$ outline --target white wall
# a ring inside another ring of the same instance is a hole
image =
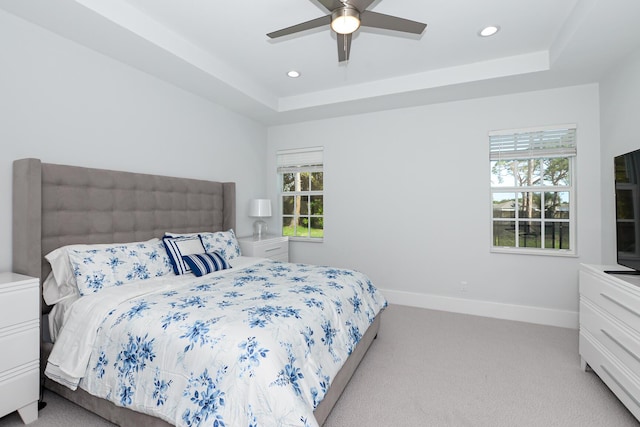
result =
[[[266,194],[276,201],[275,153],[278,149],[321,145],[325,146],[326,235],[324,244],[296,243],[291,244],[292,260],[352,267],[365,271],[393,302],[568,326],[577,324],[577,269],[580,262],[598,263],[614,256],[612,238],[602,226],[612,222],[612,209],[596,210],[594,206],[611,206],[612,188],[606,193],[611,155],[638,147],[631,134],[632,111],[638,111],[640,58],[638,54],[612,74],[602,87],[602,149],[600,145],[598,85],[590,85],[449,103],[268,128],[268,134],[261,125],[115,61],[0,11],[0,51],[3,55],[0,71],[0,232],[5,238],[0,245],[0,271],[11,267],[11,162],[20,157],[37,157],[48,162],[218,180],[232,180],[238,183],[238,234],[250,233],[251,220],[245,216],[248,199]],[[489,252],[490,220],[487,131],[524,127],[575,122],[578,126],[578,258],[493,254]],[[182,158],[186,148],[196,147],[197,154]]]
[[[638,123],[640,108],[640,49],[619,64],[615,65],[607,76],[600,83],[601,134],[602,184],[602,205],[603,209],[602,238],[602,255],[603,263],[610,264],[616,264],[615,233],[614,178],[613,165],[613,159],[616,155],[635,150],[640,149],[640,138],[638,130]]]
[[[278,200],[274,158],[278,149],[321,145],[325,147],[325,243],[291,243],[291,254],[294,261],[353,267],[367,273],[392,302],[567,326],[576,326],[578,305],[577,274],[579,262],[600,262],[600,236],[600,196],[600,167],[598,85],[582,86],[441,104],[269,128],[267,161],[272,199]],[[575,122],[578,126],[578,257],[571,258],[490,253],[490,224],[488,131]],[[467,292],[461,290],[461,282],[467,282]]]
[[[150,76],[53,34],[4,12],[0,11],[0,159],[0,260],[0,271],[11,270],[11,223],[12,161],[19,158],[36,157],[46,162],[214,180],[237,181],[238,218],[237,230],[239,234],[251,233],[251,222],[246,214],[249,198],[264,195],[266,130],[263,126]]]

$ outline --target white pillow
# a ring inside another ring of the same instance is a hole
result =
[[[76,284],[81,295],[85,295],[98,292],[102,289],[121,285],[132,282],[171,274],[173,270],[171,263],[164,246],[157,238],[150,242],[141,242],[114,244],[107,247],[78,250],[72,249],[68,251],[69,260],[76,278]]]
[[[241,256],[241,250],[233,229],[229,229],[228,231],[210,232],[184,233],[165,232],[165,237],[190,237],[199,235],[206,252],[218,252],[228,261]]]
[[[58,284],[53,272],[50,272],[43,283],[43,299],[47,305],[53,305],[66,298],[73,296],[79,296],[79,293],[75,284]]]
[[[187,233],[179,233],[169,232],[165,232],[164,237],[188,237],[197,236],[202,233],[201,232]]]

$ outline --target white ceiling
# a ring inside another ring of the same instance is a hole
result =
[[[640,0],[375,0],[369,10],[427,23],[426,32],[418,36],[383,30],[362,28],[354,34],[349,62],[338,63],[335,35],[326,26],[271,41],[266,33],[325,15],[328,11],[315,0],[250,0],[246,1],[192,0],[0,0],[0,8],[194,93],[267,124],[285,123],[461,99],[595,82],[616,62],[640,46]],[[477,31],[490,24],[498,24],[502,30],[494,37],[480,38]],[[291,79],[285,75],[291,68],[302,72],[301,78]]]

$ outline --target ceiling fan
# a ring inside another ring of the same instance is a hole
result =
[[[426,24],[406,19],[365,10],[376,0],[316,0],[332,13],[331,14],[266,34],[271,38],[275,38],[323,26],[330,25],[333,31],[337,33],[338,55],[339,62],[347,61],[349,57],[352,35],[360,26],[372,27],[416,34],[421,34],[426,29]]]

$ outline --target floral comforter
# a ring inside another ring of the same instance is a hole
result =
[[[386,301],[365,275],[352,270],[297,264],[289,264],[262,259],[244,268],[234,268],[198,278],[191,276],[147,280],[81,298],[73,305],[49,359],[45,374],[73,389],[78,385],[90,393],[138,411],[151,414],[178,426],[315,426],[314,409],[323,398],[332,380],[376,316],[386,305]]]

